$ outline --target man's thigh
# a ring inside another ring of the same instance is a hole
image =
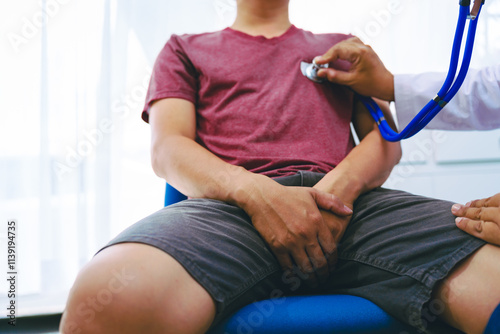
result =
[[[157,248],[168,254],[183,266],[186,271],[207,291],[216,303],[217,312],[214,324],[241,307],[256,300],[269,298],[276,294],[276,289],[283,295],[287,289],[286,278],[282,278],[281,268],[244,211],[237,207],[223,202],[205,199],[190,199],[165,208],[131,226],[110,242],[107,246],[123,243],[143,243]]]
[[[439,317],[443,314],[445,306],[443,302],[431,298],[439,283],[447,277],[457,265],[483,246],[484,242],[471,236],[456,228],[451,210],[452,203],[414,195],[404,192],[378,188],[360,197],[355,203],[353,217],[339,246],[339,259],[338,268],[331,280],[330,292],[357,295],[371,300],[402,321],[423,330],[431,328],[439,323]]]

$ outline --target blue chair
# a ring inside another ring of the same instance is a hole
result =
[[[339,334],[364,333],[368,334],[416,333],[416,330],[400,322],[388,314],[375,304],[363,298],[347,295],[317,295],[313,296],[297,296],[266,300],[255,302],[242,308],[210,330],[208,334],[302,334],[306,333],[325,334]],[[168,184],[166,187],[165,206],[173,204],[185,199],[184,195]]]
[[[168,206],[172,204],[174,204],[183,200],[187,199],[188,198],[176,189],[167,183],[166,188],[166,190],[164,202],[164,206]]]

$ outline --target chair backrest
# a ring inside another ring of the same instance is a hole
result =
[[[167,206],[181,201],[187,199],[187,197],[176,189],[167,183],[166,186],[165,196],[165,200],[164,205]]]

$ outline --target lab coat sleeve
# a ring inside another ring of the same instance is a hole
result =
[[[427,125],[426,129],[453,130],[490,130],[500,128],[500,65],[485,68],[478,70],[470,69],[462,87],[452,101]],[[400,130],[404,128],[430,100],[434,98],[444,82],[446,74],[440,73],[425,73],[413,75],[395,75],[395,108]]]

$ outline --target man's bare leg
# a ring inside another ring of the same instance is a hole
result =
[[[60,329],[62,334],[79,333],[118,333],[122,334],[129,333],[204,333],[209,327],[215,317],[215,303],[206,290],[197,283],[176,260],[161,250],[147,245],[131,243],[125,243],[112,246],[97,254],[80,272],[70,293],[66,309],[61,322]]]
[[[492,245],[485,245],[471,256],[455,268],[450,275],[438,288],[435,292],[431,304],[437,301],[441,301],[444,306],[441,316],[443,320],[466,333],[483,333],[485,328],[492,313],[500,302],[500,248]]]

